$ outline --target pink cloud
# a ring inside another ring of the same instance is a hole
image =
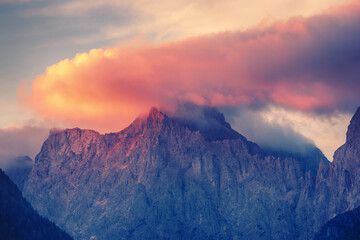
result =
[[[72,59],[66,59],[48,68],[44,74],[37,77],[33,83],[29,94],[22,92],[21,99],[38,113],[48,118],[82,126],[96,128],[102,130],[118,130],[125,126],[139,114],[146,111],[153,105],[169,109],[175,108],[178,102],[192,102],[200,105],[221,106],[234,106],[248,104],[274,104],[286,107],[309,111],[336,109],[346,110],[358,104],[360,97],[360,37],[360,6],[355,2],[350,11],[348,6],[306,19],[295,18],[268,26],[262,26],[243,32],[228,32],[191,38],[181,41],[165,43],[159,45],[145,44],[139,47],[124,47],[92,50],[88,53],[78,54]]]

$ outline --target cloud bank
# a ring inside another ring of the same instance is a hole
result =
[[[346,111],[354,109],[360,101],[360,5],[358,1],[348,6],[309,18],[294,18],[268,26],[262,26],[243,32],[227,32],[191,38],[180,41],[163,43],[159,45],[149,43],[129,44],[114,48],[92,50],[88,53],[77,54],[73,59],[66,59],[48,68],[44,74],[37,77],[32,84],[30,94],[24,89],[19,90],[22,101],[33,108],[37,113],[47,118],[82,126],[108,131],[120,130],[133,120],[139,113],[145,112],[153,105],[171,109],[181,102],[189,102],[200,105],[216,106],[263,105],[272,105],[312,112],[329,112],[335,110]]]
[[[68,45],[75,42],[93,42],[114,39],[118,40],[139,34],[150,36],[157,41],[171,40],[197,35],[217,32],[226,30],[231,31],[250,28],[262,21],[273,21],[288,18],[292,16],[311,16],[333,5],[346,3],[352,0],[304,0],[300,1],[288,0],[274,0],[270,2],[266,0],[224,0],[220,1],[206,0],[191,0],[173,1],[159,0],[155,1],[141,0],[73,0],[44,2],[29,7],[20,12],[20,16],[46,18],[46,20],[61,19],[65,20],[71,28],[80,24]],[[78,34],[86,29],[91,32],[84,35]],[[58,25],[52,27],[64,28]]]
[[[292,110],[279,107],[270,106],[259,110],[241,106],[234,108],[233,107],[221,109],[227,117],[233,128],[246,136],[248,139],[257,143],[263,148],[278,151],[288,151],[294,153],[302,153],[306,152],[310,144],[314,144],[321,149],[327,158],[332,162],[334,151],[346,142],[345,141],[347,128],[353,113],[349,114],[345,114],[337,112],[331,115],[319,115],[315,113],[296,110]]]
[[[288,123],[281,123],[275,120],[269,121],[265,118],[263,113],[246,108],[239,108],[235,110],[233,109],[231,110],[232,114],[232,127],[236,129],[240,129],[243,134],[249,139],[259,144],[262,148],[277,151],[285,151],[285,150],[296,153],[306,153],[308,145],[315,144],[310,140],[294,130],[292,126]]]
[[[0,168],[5,168],[14,161],[16,157],[28,155],[33,159],[40,150],[43,142],[49,134],[49,129],[37,127],[25,126],[27,127],[8,128],[4,128],[0,129]]]

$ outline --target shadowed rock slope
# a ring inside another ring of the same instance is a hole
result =
[[[22,197],[21,193],[16,186],[0,168],[0,239],[13,240],[46,240],[50,239],[57,240],[62,240],[73,239],[65,233],[59,229],[52,223],[37,214],[26,200]]]
[[[360,240],[360,207],[359,207],[351,211],[341,214],[337,216],[333,219],[326,223],[316,235],[314,240]]]

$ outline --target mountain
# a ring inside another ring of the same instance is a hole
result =
[[[268,155],[283,158],[292,158],[298,160],[301,166],[302,170],[306,172],[310,170],[313,175],[316,175],[320,165],[320,162],[325,165],[330,163],[321,151],[321,150],[311,144],[304,144],[302,152],[291,152],[283,150],[282,151],[278,150],[267,149],[265,148],[264,150]]]
[[[22,197],[21,193],[16,186],[0,168],[0,239],[15,240],[39,240],[43,239],[46,240],[50,239],[54,240],[58,239],[60,240],[73,239],[60,229],[59,229],[52,223],[40,216],[34,211],[29,203]]]
[[[311,171],[305,171],[300,160],[295,158],[272,156],[264,152],[260,147],[232,129],[221,114],[214,112],[206,115],[208,119],[205,125],[179,118],[172,118],[153,108],[147,117],[138,118],[128,127],[121,132],[102,135],[92,130],[70,129],[52,132],[35,159],[35,164],[24,187],[24,195],[41,215],[47,217],[69,233],[76,239],[306,239],[307,235],[298,229],[305,229],[307,219],[314,214],[298,207],[308,205],[298,203],[313,194],[316,177]]]
[[[351,211],[346,212],[337,216],[325,224],[321,229],[315,236],[314,240],[360,240],[360,207],[359,207]]]
[[[320,164],[315,186],[315,192],[312,206],[308,206],[315,213],[312,223],[318,231],[323,225],[323,224],[336,216],[347,211],[354,209],[360,205],[360,185],[356,184],[360,181],[360,109],[359,107],[350,122],[347,133],[346,143],[334,152],[334,159],[332,163],[327,165],[323,164]]]
[[[19,156],[21,157],[17,157],[10,162],[12,163],[7,166],[7,167],[3,169],[5,172],[15,184],[16,184],[20,191],[22,191],[24,186],[25,181],[27,180],[32,168],[34,163],[32,159],[30,157],[26,156]]]

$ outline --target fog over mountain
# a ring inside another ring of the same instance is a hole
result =
[[[44,127],[24,126],[26,127],[0,128],[0,169],[8,168],[18,164],[16,160],[19,157],[24,156],[28,156],[33,159],[39,151],[43,142],[49,134],[49,129]]]
[[[16,184],[20,191],[22,191],[24,186],[24,184],[28,178],[34,164],[34,161],[28,156],[20,156],[22,157],[17,157],[13,159],[9,160],[9,164],[4,168],[3,169],[5,172],[15,184]]]

